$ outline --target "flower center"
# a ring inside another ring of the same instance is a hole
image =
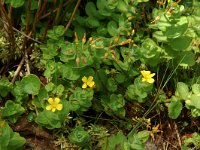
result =
[[[52,108],[56,108],[58,104],[54,102],[51,104]]]

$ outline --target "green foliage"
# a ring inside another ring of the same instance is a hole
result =
[[[66,136],[67,131],[71,131],[68,136],[69,142],[82,148],[95,149],[98,142],[98,147],[106,150],[119,149],[129,150],[133,149],[140,150],[145,149],[145,143],[153,132],[144,130],[145,122],[138,121],[135,125],[134,119],[138,120],[153,116],[161,110],[168,113],[168,118],[177,119],[185,107],[191,112],[191,117],[200,117],[199,55],[200,29],[200,1],[160,1],[156,2],[147,0],[88,0],[80,3],[79,7],[75,7],[77,1],[55,1],[51,0],[45,1],[5,0],[5,11],[1,8],[2,21],[5,33],[0,34],[0,63],[1,67],[0,90],[0,110],[2,117],[12,124],[16,123],[20,116],[27,114],[30,122],[51,130],[57,137]],[[17,145],[12,137],[20,138],[19,147],[24,144],[23,140],[5,124],[5,129],[1,130],[6,133],[6,140],[1,137],[8,144],[3,147]],[[94,82],[93,86],[84,88],[83,83],[89,85],[89,81],[84,81],[83,77],[91,77]],[[146,70],[156,74],[152,77],[145,76],[139,72]],[[105,128],[98,127],[98,123],[104,124],[104,119],[109,121],[105,124]],[[187,139],[184,148],[191,144],[198,145]],[[97,127],[89,128],[88,122],[94,123]],[[118,129],[111,132],[110,126],[114,126]],[[149,78],[153,78],[155,83],[147,82]],[[130,131],[134,127],[139,124],[140,128]],[[123,134],[130,132],[127,137]],[[199,138],[194,133],[194,138]],[[15,64],[21,60],[21,64]],[[109,135],[106,129],[110,129]],[[18,66],[16,71],[12,70]],[[137,129],[142,129],[139,133]],[[93,137],[100,141],[95,141]],[[101,129],[105,132],[100,133]]]
[[[10,4],[11,5],[15,8],[17,8],[23,6],[23,5],[25,1],[26,0],[6,0],[5,2]]]
[[[10,91],[11,93],[12,85],[9,81],[9,80],[5,78],[1,78],[0,81],[0,92],[1,90],[0,95],[2,97],[6,97],[7,96]]]
[[[130,99],[132,101],[144,102],[148,95],[148,93],[150,93],[153,87],[152,84],[151,84],[144,82],[141,81],[141,77],[139,77],[134,80],[134,84],[129,85],[127,88],[127,89],[126,93],[127,95]]]
[[[182,108],[183,107],[181,102],[179,98],[178,100],[174,95],[171,99],[171,101],[168,107],[168,114],[170,118],[175,119],[180,115]]]
[[[5,150],[11,150],[9,149],[17,150],[21,149],[24,144],[25,144],[26,140],[22,137],[18,134],[20,133],[13,132],[13,130],[9,127],[8,123],[3,120],[0,120],[0,126],[1,124],[0,133],[0,149]]]
[[[39,101],[44,104],[36,103],[36,106],[40,107],[42,106],[44,110],[40,111],[36,117],[35,119],[36,123],[40,124],[40,125],[45,127],[46,128],[50,129],[61,128],[62,124],[65,120],[65,119],[68,115],[70,107],[69,106],[68,102],[64,101],[66,100],[61,100],[61,104],[63,105],[63,109],[60,111],[53,112],[48,110],[46,110],[46,103],[45,105],[43,100],[43,102]]]
[[[145,143],[148,139],[150,135],[150,131],[144,130],[137,133],[133,130],[129,133],[128,137],[128,141],[130,144],[130,148],[133,149],[137,150],[141,150],[145,148]]]
[[[1,111],[3,119],[4,118],[6,117],[10,122],[15,123],[20,115],[22,115],[25,111],[25,110],[21,105],[14,102],[10,100],[6,101],[6,102],[5,106]]]
[[[145,143],[148,139],[150,134],[150,132],[145,130],[137,133],[134,130],[129,133],[128,138],[124,136],[122,132],[120,130],[117,134],[110,136],[112,137],[107,138],[107,140],[105,144],[102,146],[103,150],[112,150],[117,149],[130,150],[134,149],[135,150],[141,150],[145,149]]]
[[[92,104],[93,94],[94,94],[93,90],[89,89],[84,90],[80,88],[76,88],[72,93],[74,94],[70,95],[69,100],[70,110],[79,112],[86,111],[87,111],[87,110]]]
[[[122,116],[124,117],[125,115],[125,111],[124,107],[125,103],[124,97],[120,94],[116,95],[118,94],[114,94],[110,95],[110,97],[105,96],[101,99],[101,103],[104,108],[104,109],[106,112],[107,113],[111,115],[114,115],[112,114]]]
[[[23,89],[24,93],[36,95],[39,93],[40,87],[40,82],[39,78],[35,75],[30,74],[30,75],[25,76],[21,81],[21,82]]]
[[[73,129],[69,135],[69,138],[70,142],[78,146],[82,146],[80,147],[86,146],[90,139],[90,136],[87,131],[85,131],[83,127],[77,126],[77,127]]]
[[[128,144],[126,143],[127,141],[126,137],[124,136],[122,132],[118,132],[116,135],[112,135],[112,136],[108,138],[106,144],[103,145],[102,149],[104,150],[108,150],[121,149],[128,150]]]
[[[182,147],[181,148],[182,150],[186,150],[199,149],[200,147],[199,148],[200,144],[199,142],[200,140],[200,135],[199,134],[195,132],[196,133],[193,133],[191,138],[188,138],[184,140],[184,143]],[[194,146],[191,146],[192,145]]]

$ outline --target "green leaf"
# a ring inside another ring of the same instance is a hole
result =
[[[188,98],[189,94],[189,89],[187,85],[188,84],[186,84],[182,82],[178,82],[177,85],[176,91],[176,95],[180,97],[182,99],[186,100]]]
[[[86,20],[89,28],[95,28],[100,26],[100,24],[99,20],[92,16],[89,16]]]
[[[141,150],[145,149],[145,142],[149,139],[150,133],[150,131],[144,130],[137,133],[134,129],[129,133],[128,137],[128,141],[130,145],[131,148],[135,150]]]
[[[118,34],[118,26],[116,22],[114,21],[110,21],[107,25],[107,29],[109,34],[112,36],[117,36]]]
[[[157,39],[159,43],[160,42],[167,42],[167,38],[163,33],[162,31],[157,31],[153,33],[153,37]]]
[[[137,0],[138,3],[147,2],[150,0]]]
[[[12,90],[12,83],[10,82],[9,81],[7,78],[4,78],[0,79],[0,89],[1,93],[0,91],[0,96],[5,97],[9,94],[8,93]]]
[[[125,82],[126,78],[126,76],[124,74],[120,73],[115,76],[115,80],[119,83],[121,83]]]
[[[48,39],[47,45],[44,45],[40,46],[41,49],[43,53],[43,58],[46,59],[51,59],[58,55],[57,49],[58,51],[58,47],[55,43],[58,41],[51,41],[53,40],[49,41]]]
[[[117,85],[116,81],[112,78],[110,78],[107,80],[107,84],[105,85],[107,85],[107,89],[112,92],[116,91],[117,89]]]
[[[73,93],[70,97],[69,99],[70,103],[72,106],[71,110],[73,111],[82,112],[87,111],[87,110],[92,104],[92,102],[91,102],[93,98],[94,91],[91,89],[82,89],[78,87],[73,91]]]
[[[39,92],[38,97],[33,100],[33,102],[38,108],[42,108],[40,107],[45,108],[46,105],[44,104],[45,100],[47,100],[49,98],[47,90],[44,88],[42,88]]]
[[[76,145],[81,147],[85,145],[89,142],[90,136],[87,131],[85,131],[83,127],[77,126],[76,128],[72,130],[72,131],[69,135],[68,137],[71,143],[75,144]]]
[[[96,7],[94,3],[92,2],[88,2],[85,7],[85,11],[88,16],[95,16],[97,13]]]
[[[45,86],[45,90],[46,88],[47,92],[53,91],[53,90],[55,86],[55,84],[51,82],[47,83]]]
[[[169,42],[169,44],[174,50],[179,51],[183,51],[187,50],[187,49],[190,45],[192,41],[192,38],[187,36],[182,36],[174,39],[170,39]]]
[[[17,133],[13,132],[11,128],[9,127],[8,123],[0,120],[0,124],[3,125],[0,129],[1,136],[0,137],[0,149],[3,150],[12,150],[10,149],[14,150],[21,149],[24,144],[25,144],[26,140]]]
[[[73,81],[78,79],[80,76],[80,74],[78,70],[74,68],[74,69],[69,65],[67,63],[61,66],[63,67],[61,67],[62,73],[62,77],[66,79],[71,80]]]
[[[195,108],[200,109],[200,95],[192,94],[190,98],[191,101],[190,105],[194,106]]]
[[[61,122],[58,116],[58,113],[55,112],[54,114],[52,111],[43,110],[45,111],[39,112],[39,113],[35,120],[36,122],[37,123],[43,126],[48,129],[60,128],[61,126]]]
[[[25,76],[22,80],[21,82],[23,86],[23,91],[28,94],[38,95],[37,94],[39,93],[40,87],[40,80],[36,75],[32,74]]]
[[[176,56],[174,60],[174,61],[176,65],[180,65],[182,67],[187,69],[187,68],[192,66],[195,65],[196,62],[195,61],[196,57],[195,59],[196,56],[194,52],[190,51],[185,51],[187,52],[176,52],[175,56]]]
[[[57,40],[59,37],[63,36],[65,28],[64,26],[60,25],[58,26],[54,26],[52,30],[48,30],[47,34],[47,38],[48,36],[49,38]]]
[[[112,150],[119,149],[121,150],[125,148],[123,147],[125,142],[127,141],[126,137],[123,135],[122,131],[119,131],[116,135],[112,135],[112,136],[108,138],[104,145],[102,146],[102,150]]]
[[[193,84],[192,87],[192,92],[197,95],[200,95],[200,84]]]
[[[11,7],[17,8],[23,6],[24,2],[26,1],[24,0],[7,0],[6,3],[9,3],[13,6]]]
[[[106,7],[107,1],[108,0],[97,0],[96,5],[97,3],[97,8],[100,10],[104,9]]]
[[[126,3],[122,0],[117,0],[118,2],[117,8],[120,12],[124,13],[128,12],[128,6],[127,8],[128,4],[127,6]]]
[[[76,53],[75,49],[76,51],[74,44],[72,43],[68,43],[68,46],[64,46],[60,49],[63,49],[61,51],[60,60],[64,62],[69,62],[71,60],[75,60]]]
[[[108,0],[107,3],[107,8],[112,10],[116,8],[118,4],[119,0]]]
[[[125,109],[123,108],[125,104],[125,102],[124,97],[120,94],[116,95],[118,94],[111,94],[110,97],[106,96],[102,96],[101,103],[104,108],[105,112],[109,114],[109,115],[113,115],[113,114],[121,116],[125,116]]]
[[[184,35],[182,34],[187,30],[188,26],[188,22],[187,17],[181,17],[178,22],[171,24],[172,25],[166,28],[165,36],[166,36],[172,40],[172,42],[175,38],[179,39],[177,38],[182,36],[180,35]]]
[[[64,90],[64,86],[62,84],[58,84],[60,85],[56,86],[52,92],[54,94],[58,96],[62,96]]]
[[[3,118],[7,117],[9,121],[12,121],[10,122],[15,123],[20,115],[24,113],[25,111],[25,110],[21,105],[14,102],[10,100],[8,100],[8,102],[7,100],[4,108],[3,108],[1,112],[2,112],[2,116]]]
[[[180,114],[182,109],[182,105],[181,101],[174,96],[172,96],[171,101],[168,107],[168,114],[170,118],[174,119],[178,118],[178,117]]]

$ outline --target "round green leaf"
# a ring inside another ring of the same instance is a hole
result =
[[[108,33],[112,36],[117,36],[118,34],[118,26],[116,22],[114,21],[110,21],[107,26]]]
[[[168,110],[168,114],[170,118],[174,119],[178,118],[178,117],[180,114],[182,109],[182,105],[181,101],[174,96],[173,96],[170,104],[169,105]]]
[[[22,82],[23,87],[23,91],[28,94],[38,95],[37,94],[39,93],[40,87],[40,79],[35,75],[31,74],[26,76],[22,79],[21,83]]]
[[[85,11],[88,16],[95,16],[96,12],[97,13],[95,4],[93,2],[89,2],[86,4]]]
[[[189,89],[187,85],[188,84],[186,84],[182,82],[178,82],[177,84],[176,93],[181,99],[187,99],[189,94]]]

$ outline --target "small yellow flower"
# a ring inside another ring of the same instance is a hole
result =
[[[94,77],[90,76],[88,78],[84,76],[82,79],[83,83],[82,87],[83,89],[87,88],[88,85],[90,88],[93,88],[95,84],[94,80],[93,82],[93,78]]]
[[[151,119],[150,118],[146,120],[146,127],[147,129],[151,129]]]
[[[58,103],[60,103],[60,98],[54,98],[56,99],[50,98],[48,99],[49,105],[47,106],[46,107],[47,110],[52,110],[50,111],[54,112],[57,110],[55,109],[59,110],[62,110],[63,106],[63,105]]]
[[[152,127],[152,131],[150,133],[151,138],[152,136],[153,142],[155,139],[154,134],[159,133],[157,132],[161,132],[163,131],[159,130],[159,124],[156,126]]]
[[[142,77],[143,75],[142,82],[146,82],[145,81],[149,83],[154,83],[154,79],[152,77],[156,74],[154,73],[149,72],[151,71],[147,71],[143,70],[142,72],[141,70]]]
[[[153,135],[155,133],[156,133],[160,132],[159,127],[159,123],[158,125],[153,127],[152,130]]]

